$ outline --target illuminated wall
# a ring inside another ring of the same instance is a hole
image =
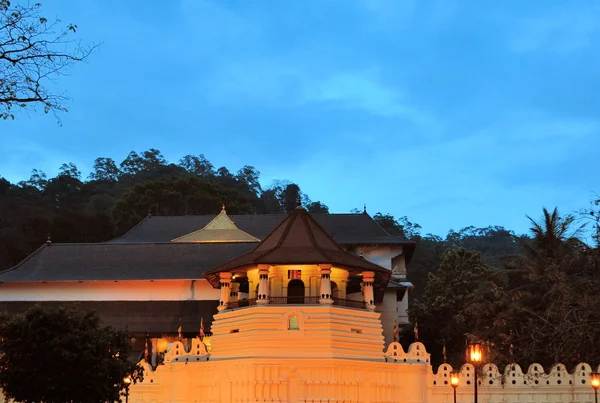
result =
[[[445,403],[454,401],[449,383],[450,366],[444,363],[434,375],[424,344],[413,343],[406,353],[398,343],[391,344],[378,360],[319,358],[262,357],[220,360],[213,354],[211,358],[196,338],[188,353],[179,342],[171,346],[166,363],[153,372],[146,364],[145,382],[131,386],[129,399],[130,403],[164,402],[193,403],[271,402],[386,403]],[[545,373],[539,364],[534,364],[525,373],[517,366],[508,366],[502,373],[493,365],[485,365],[478,398],[481,403],[532,403],[559,402],[592,403],[594,398],[589,382],[589,372],[593,369],[587,364],[579,364],[573,373],[568,373],[563,365],[557,364]],[[473,402],[473,367],[468,364],[462,367],[458,392],[458,403]]]

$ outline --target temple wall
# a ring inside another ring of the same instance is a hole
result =
[[[390,345],[380,360],[373,361],[327,358],[253,358],[220,360],[209,356],[204,349],[193,347],[191,352],[185,352],[182,346],[175,342],[164,365],[153,371],[145,364],[145,382],[131,386],[129,398],[130,403],[164,402],[191,403],[273,402],[386,403],[453,403],[453,391],[449,383],[450,366],[444,363],[435,374],[428,362],[429,355],[421,343],[414,343],[406,353],[397,342]],[[562,365],[558,364],[546,372],[536,363],[524,372],[517,366],[508,366],[502,373],[493,365],[484,366],[478,397],[480,403],[544,403],[553,402],[592,403],[595,398],[589,383],[589,372],[593,369],[587,364],[579,364],[573,373],[568,373]],[[468,364],[462,367],[457,396],[457,403],[473,402],[473,367]]]
[[[2,301],[141,301],[164,300],[219,300],[219,290],[214,288],[204,279],[196,280],[177,280],[109,281],[58,282],[46,283],[8,283],[0,284],[0,293]]]

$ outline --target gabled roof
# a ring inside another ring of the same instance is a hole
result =
[[[170,242],[212,243],[223,242],[231,243],[238,242],[260,242],[260,240],[244,231],[240,230],[228,216],[225,209],[225,206],[223,206],[220,214],[218,215],[203,228],[186,235],[174,239]]]
[[[204,272],[251,250],[257,244],[251,243],[211,243],[205,244],[183,243],[135,244],[67,244],[54,243],[43,246],[19,264],[10,269],[0,272],[0,282],[31,282],[125,280],[192,279],[201,279]]]
[[[407,263],[410,262],[416,244],[401,237],[391,235],[383,229],[367,214],[335,214],[313,213],[312,217],[341,245],[347,246],[377,244],[382,245],[402,245]],[[203,228],[214,219],[216,215],[190,215],[188,216],[149,216],[143,220],[135,227],[123,236],[108,242],[109,243],[156,243],[167,242],[186,235]],[[245,215],[227,215],[239,229],[259,239],[263,239],[270,233],[286,218],[286,214],[249,214]]]
[[[258,245],[252,251],[219,266],[205,273],[205,276],[214,287],[219,287],[219,273],[262,264],[278,265],[289,264],[331,264],[357,271],[372,271],[379,273],[378,277],[386,283],[391,275],[390,271],[365,259],[352,254],[343,249],[318,222],[304,208],[298,207],[291,213]]]

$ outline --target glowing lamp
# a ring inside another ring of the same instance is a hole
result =
[[[475,365],[481,363],[483,360],[483,349],[481,344],[479,343],[473,343],[468,345],[468,354],[470,363],[471,363]]]
[[[127,386],[129,386],[131,384],[132,380],[130,376],[129,375],[125,377],[124,376],[123,383]]]
[[[600,388],[600,373],[596,372],[592,372],[590,375],[590,379],[592,388],[596,390]]]
[[[459,383],[459,373],[457,372],[451,372],[450,375],[450,380],[451,386],[455,389],[458,387]]]

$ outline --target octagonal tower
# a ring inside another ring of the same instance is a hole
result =
[[[204,274],[213,287],[221,289],[219,307],[212,326],[212,359],[252,358],[337,358],[381,361],[384,342],[380,314],[375,312],[374,288],[384,289],[391,275],[389,270],[345,251],[303,208],[298,207],[250,252]]]

